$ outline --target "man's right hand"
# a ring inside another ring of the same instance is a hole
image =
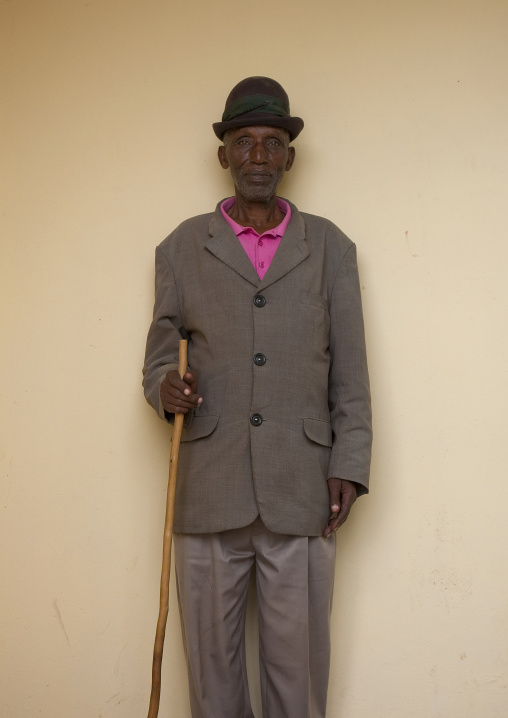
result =
[[[198,376],[196,372],[188,371],[181,380],[178,370],[171,370],[166,375],[160,386],[160,394],[163,407],[166,411],[172,414],[177,413],[187,414],[189,410],[196,408],[201,404],[203,400],[201,396],[197,394],[198,380]]]

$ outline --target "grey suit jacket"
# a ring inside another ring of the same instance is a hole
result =
[[[361,301],[354,244],[329,220],[300,212],[291,204],[292,218],[266,275],[261,281],[236,236],[222,216],[218,205],[215,213],[202,215],[184,222],[156,248],[156,294],[153,321],[148,334],[144,372],[145,397],[164,419],[158,388],[167,371],[178,367],[178,343],[181,337],[188,338],[188,366],[199,373],[199,390],[204,402],[186,422],[180,449],[174,531],[186,533],[214,532],[248,525],[259,514],[266,526],[274,532],[296,535],[320,535],[330,514],[326,479],[336,477],[358,482],[367,492],[371,449],[371,411]]]

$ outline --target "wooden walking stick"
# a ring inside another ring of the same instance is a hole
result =
[[[184,414],[176,413],[170,452],[168,485],[163,545],[163,555],[160,590],[160,603],[153,654],[152,673],[152,682],[148,718],[157,718],[159,709],[161,686],[161,668],[165,634],[169,605],[169,587],[172,538],[178,457],[184,418]],[[181,379],[187,370],[187,340],[181,340],[179,344],[179,365],[178,369]]]

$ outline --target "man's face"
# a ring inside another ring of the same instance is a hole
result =
[[[248,202],[261,203],[267,202],[274,197],[285,171],[289,171],[293,163],[295,154],[294,148],[289,147],[289,135],[285,130],[272,127],[256,126],[228,130],[224,138],[224,146],[219,147],[218,154],[221,166],[225,169],[229,168],[238,194]]]

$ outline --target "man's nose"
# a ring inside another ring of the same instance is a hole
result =
[[[265,146],[262,142],[258,142],[253,145],[251,152],[251,161],[258,163],[264,163],[267,158],[267,154]]]

